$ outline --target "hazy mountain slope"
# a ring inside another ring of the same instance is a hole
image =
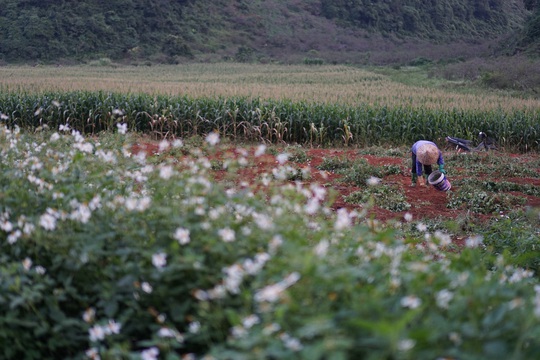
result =
[[[192,59],[210,61],[232,58],[241,61],[267,61],[296,62],[308,59],[319,59],[329,62],[379,63],[403,63],[420,56],[435,60],[491,54],[499,37],[513,34],[525,27],[530,12],[521,0],[311,0],[211,0],[95,0],[79,1],[57,0],[0,0],[0,60],[33,62],[38,61],[51,62],[73,60],[78,61],[107,57],[116,61],[137,62],[145,61],[174,62]]]

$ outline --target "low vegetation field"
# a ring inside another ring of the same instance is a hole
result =
[[[463,105],[452,104],[435,90],[428,106],[428,89],[406,87],[375,73],[344,67],[259,67],[217,64],[151,68],[28,68],[26,80],[22,68],[0,68],[0,312],[0,357],[7,359],[432,359],[530,359],[540,357],[540,242],[540,163],[536,100],[462,91],[447,96],[470,97]],[[452,189],[443,193],[430,186],[410,187],[410,142],[431,134],[443,152]],[[498,150],[462,154],[444,142],[444,134],[472,138],[480,130],[497,135]],[[347,95],[329,98],[341,82],[360,102]],[[369,95],[403,87],[402,91],[367,102]],[[277,96],[262,90],[273,85]],[[411,103],[404,105],[403,94],[409,94]],[[181,94],[182,85],[195,87]]]

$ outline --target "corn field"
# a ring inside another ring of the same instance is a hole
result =
[[[521,151],[536,151],[540,149],[540,101],[490,95],[471,95],[408,87],[392,82],[381,75],[345,67],[268,67],[248,65],[244,69],[234,65],[200,65],[191,67],[139,69],[45,68],[0,68],[0,110],[2,121],[9,125],[33,130],[58,129],[61,124],[87,135],[116,130],[117,124],[127,124],[129,131],[146,133],[158,138],[175,138],[206,134],[213,131],[233,140],[296,143],[314,146],[341,145],[407,145],[421,138],[442,142],[447,135],[472,139],[482,130],[495,137],[499,146]]]

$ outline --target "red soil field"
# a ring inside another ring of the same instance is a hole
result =
[[[448,200],[446,192],[439,191],[432,186],[421,186],[411,187],[410,169],[403,164],[409,164],[409,153],[403,153],[403,158],[395,157],[385,157],[359,154],[359,149],[301,148],[307,155],[308,161],[301,163],[288,162],[291,166],[310,169],[310,178],[301,181],[308,187],[310,183],[315,183],[339,193],[332,205],[332,209],[346,208],[350,210],[360,210],[362,206],[345,202],[344,197],[361,189],[353,184],[340,182],[341,175],[328,171],[322,171],[317,168],[325,158],[338,157],[352,160],[363,158],[367,160],[369,164],[374,166],[395,165],[402,167],[401,174],[386,176],[382,181],[399,187],[404,191],[407,201],[411,205],[410,209],[400,212],[394,212],[374,206],[370,211],[369,216],[383,222],[393,219],[398,220],[403,220],[405,213],[410,213],[414,220],[442,217],[446,219],[454,219],[466,214],[484,220],[503,214],[487,215],[470,213],[466,206],[460,209],[447,209]],[[237,172],[237,183],[244,182],[253,183],[264,173],[272,174],[272,169],[279,165],[275,155],[271,155],[267,150],[264,155],[257,157],[253,156],[256,147],[247,146],[236,148],[230,145],[218,145],[213,153],[208,156],[210,160],[220,160],[239,157],[239,148],[246,150],[248,154],[249,165]],[[158,143],[148,141],[134,146],[132,150],[135,154],[143,149],[149,156],[158,153]],[[526,183],[540,186],[540,178],[524,178],[506,177],[491,180],[499,181],[504,180],[522,184]],[[525,206],[540,207],[540,198],[517,193],[514,194],[528,198]],[[458,168],[446,175],[450,182],[463,177]],[[222,181],[227,174],[224,170],[213,170],[215,181]],[[519,158],[519,154],[500,154],[500,156],[509,156]],[[289,152],[286,145],[276,153]],[[443,156],[450,155],[455,150],[445,150]],[[232,181],[228,176],[227,181]]]

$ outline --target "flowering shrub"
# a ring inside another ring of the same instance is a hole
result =
[[[257,194],[251,188],[216,184],[208,174],[212,163],[196,147],[175,158],[167,155],[183,142],[160,144],[159,161],[149,159],[146,153],[131,153],[133,137],[120,126],[117,133],[88,139],[65,127],[60,131],[32,135],[0,129],[0,357],[7,359],[116,358],[146,359],[333,358],[537,358],[540,352],[537,336],[540,330],[540,286],[532,271],[512,265],[506,254],[494,255],[484,247],[482,236],[469,236],[461,253],[448,252],[449,235],[439,232],[431,233],[425,225],[417,225],[418,237],[405,234],[398,228],[380,226],[356,213],[341,209],[335,213],[328,209],[326,189],[317,185],[303,186],[262,173]],[[205,138],[201,145],[207,153],[220,144],[217,134]],[[276,170],[288,164],[284,156]]]

